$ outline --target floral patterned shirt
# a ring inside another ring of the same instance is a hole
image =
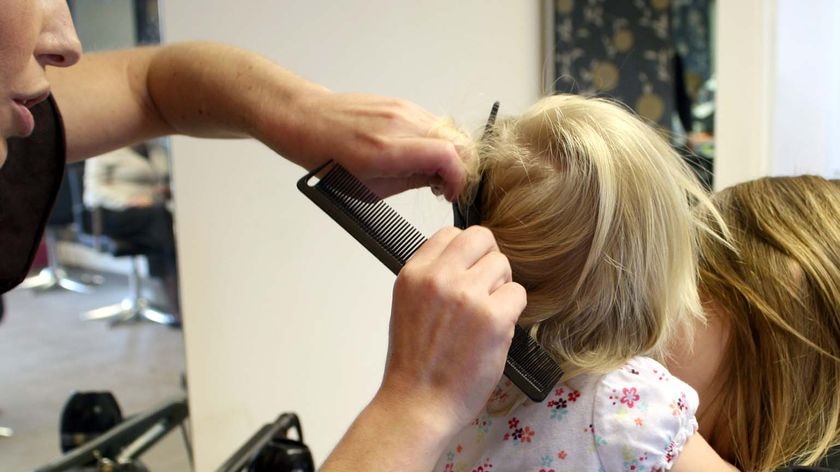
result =
[[[658,362],[646,357],[634,357],[619,370],[603,375],[582,375],[556,385],[553,393],[540,404],[526,399],[514,408],[506,407],[517,390],[506,378],[500,382],[481,415],[469,426],[459,433],[439,460],[434,470],[441,472],[625,472],[653,472],[669,470],[686,442],[698,430],[695,415],[698,404],[698,394],[689,386],[673,376]]]

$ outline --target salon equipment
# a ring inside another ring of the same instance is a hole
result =
[[[422,234],[340,165],[329,160],[300,179],[297,184],[298,188],[390,269],[396,275],[410,257],[427,240]],[[505,375],[532,400],[539,402],[546,398],[563,373],[556,361],[522,328],[517,324],[505,367]],[[318,182],[310,186],[310,181],[318,177]]]
[[[97,251],[109,254],[114,257],[130,257],[130,269],[128,282],[129,294],[121,302],[92,310],[82,314],[82,320],[107,320],[114,324],[143,321],[147,321],[167,325],[173,324],[176,318],[164,309],[149,301],[143,294],[143,281],[139,269],[139,259],[147,250],[129,241],[109,237],[102,234],[100,214],[97,209],[89,210],[85,208],[83,201],[83,186],[84,162],[67,166],[66,172],[73,204],[73,219],[78,231],[77,239],[80,243]]]
[[[293,413],[283,413],[273,423],[264,425],[241,446],[216,472],[314,472],[314,463],[308,447],[304,444],[301,426],[298,417]],[[290,429],[295,429],[298,440],[292,439],[287,436]]]
[[[139,457],[173,429],[179,426],[183,427],[188,414],[187,398],[179,398],[164,403],[153,409],[129,418],[121,423],[69,452],[61,458],[37,469],[32,472],[92,472],[96,471],[135,472],[147,470],[138,461]],[[184,429],[185,441],[187,438]],[[186,449],[189,453],[189,444]]]
[[[60,444],[62,452],[66,453],[90,441],[96,437],[116,426],[123,421],[122,412],[116,399],[111,392],[75,392],[68,400],[63,409],[60,422]]]

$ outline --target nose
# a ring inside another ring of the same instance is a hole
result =
[[[44,24],[34,52],[37,61],[43,66],[69,67],[79,61],[82,51],[81,44],[74,27],[67,3],[62,0],[47,0],[48,5],[44,10]]]

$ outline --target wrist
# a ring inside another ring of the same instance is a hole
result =
[[[284,157],[308,170],[321,162],[310,162],[302,151],[312,147],[310,143],[314,135],[317,141],[319,132],[317,120],[319,109],[315,103],[323,97],[332,93],[329,89],[307,81],[278,67],[277,73],[272,75],[270,80],[278,82],[264,85],[265,93],[258,93],[251,102],[254,110],[250,115],[254,118],[249,134],[265,144]],[[267,92],[283,89],[281,94]]]
[[[460,428],[442,411],[434,408],[435,403],[410,392],[404,396],[395,390],[381,389],[356,419],[351,427],[321,467],[322,472],[339,472],[363,470],[373,472],[398,470],[406,472],[426,472],[432,469],[437,461]]]
[[[432,464],[440,457],[446,447],[464,426],[455,421],[450,413],[431,397],[416,395],[396,397],[380,392],[374,398],[367,407],[369,414],[391,424],[389,431],[400,431],[395,437],[400,437],[400,447],[404,448],[406,444],[411,444],[417,454],[431,459]]]
[[[377,393],[370,405],[398,419],[398,421],[416,431],[421,432],[426,438],[437,438],[440,443],[440,447],[444,447],[473,417],[465,418],[463,414],[459,414],[457,405],[453,404],[445,394],[427,389],[419,388],[415,384],[402,388],[384,384]]]

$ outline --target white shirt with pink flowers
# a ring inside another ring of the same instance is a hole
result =
[[[439,460],[434,470],[442,472],[625,472],[653,472],[669,470],[686,442],[698,430],[695,415],[698,404],[698,394],[689,386],[673,376],[657,361],[645,357],[635,357],[618,370],[605,375],[582,375],[557,385],[551,395],[540,404],[527,400],[503,415],[490,414],[510,404],[511,395],[519,392],[506,378],[501,381],[482,414],[456,437]]]

